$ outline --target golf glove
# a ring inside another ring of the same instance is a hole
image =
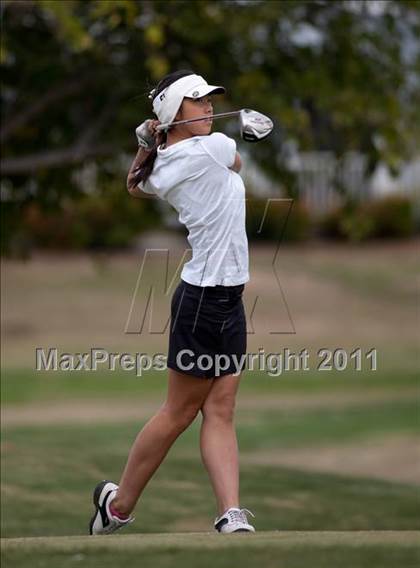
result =
[[[154,133],[149,129],[149,125],[151,124],[152,120],[148,119],[138,126],[135,131],[139,146],[143,147],[147,150],[151,150],[155,142]]]

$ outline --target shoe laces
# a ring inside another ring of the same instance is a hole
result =
[[[227,512],[227,516],[228,516],[230,522],[238,522],[248,524],[248,520],[246,516],[246,513],[250,514],[252,517],[256,517],[255,516],[252,512],[245,508],[241,509],[232,509]]]

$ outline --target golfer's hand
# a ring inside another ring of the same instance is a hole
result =
[[[153,119],[152,121],[151,119],[148,125],[149,130],[155,138],[158,134],[157,127],[157,126],[161,124],[159,120]]]
[[[144,148],[147,150],[151,150],[155,142],[155,139],[158,133],[156,129],[160,123],[158,120],[148,119],[138,126],[135,131],[139,146]]]

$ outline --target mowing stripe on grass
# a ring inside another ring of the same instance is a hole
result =
[[[140,549],[157,548],[161,550],[166,547],[177,548],[218,549],[226,547],[258,547],[275,546],[279,548],[300,545],[307,545],[320,547],[341,546],[357,547],[381,544],[407,546],[420,545],[420,531],[394,531],[267,531],[252,534],[248,533],[241,533],[229,535],[220,535],[213,532],[167,533],[120,535],[113,535],[93,537],[87,536],[52,537],[39,537],[0,539],[3,550],[12,550],[25,548],[34,550],[69,551],[76,549],[102,549],[107,548]]]

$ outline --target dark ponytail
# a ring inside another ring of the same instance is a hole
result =
[[[137,186],[141,182],[145,183],[153,171],[154,164],[157,156],[157,150],[158,146],[166,142],[167,136],[167,132],[161,131],[155,138],[155,142],[151,150],[145,153],[145,158],[136,169],[133,170],[134,176],[130,185],[133,187]],[[182,77],[194,74],[194,71],[188,70],[179,70],[166,75],[158,84],[153,93],[153,99],[157,96],[170,85]]]

